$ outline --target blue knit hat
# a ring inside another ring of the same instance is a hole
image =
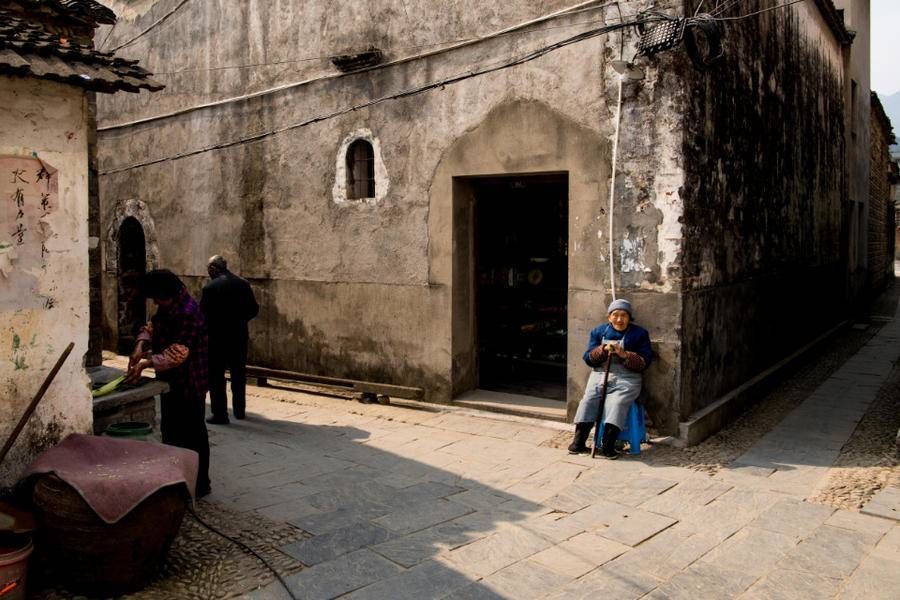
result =
[[[632,306],[630,302],[624,299],[614,299],[610,304],[608,308],[608,315],[617,310],[623,310],[627,312],[629,316],[633,317],[632,310]]]

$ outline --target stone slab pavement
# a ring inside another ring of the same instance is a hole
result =
[[[368,405],[271,388],[249,388],[248,420],[211,428],[213,500],[239,512],[251,511],[307,531],[312,537],[280,549],[308,567],[286,579],[295,597],[304,599],[555,598],[897,598],[900,587],[900,524],[880,513],[862,514],[805,502],[814,478],[805,476],[771,483],[785,461],[768,461],[776,451],[790,454],[796,468],[785,473],[828,467],[826,453],[853,430],[842,422],[804,437],[805,454],[790,445],[788,432],[765,439],[740,466],[762,469],[751,474],[738,467],[713,477],[690,469],[645,464],[639,457],[612,461],[572,455],[543,445],[559,433],[559,426],[526,419],[468,412],[420,410],[395,406]],[[260,600],[290,598],[277,582],[246,596]],[[809,413],[825,412],[830,395],[819,393]],[[895,500],[886,494],[878,512]]]
[[[875,336],[818,387],[815,391],[750,449],[732,463],[728,472],[721,474],[720,480],[733,481],[746,475],[757,480],[754,485],[759,489],[788,494],[800,497],[811,497],[825,483],[828,470],[876,397],[900,355],[900,306],[898,306],[893,319],[884,325]],[[883,490],[865,509],[864,513],[895,519],[900,515],[900,490]]]

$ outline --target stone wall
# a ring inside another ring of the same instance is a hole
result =
[[[684,303],[682,323],[682,417],[695,412],[782,359],[834,325],[845,313],[846,261],[842,211],[843,192],[847,184],[845,162],[843,48],[813,3],[805,3],[727,24],[725,57],[710,70],[687,69],[689,105],[685,115],[684,251],[682,265]]]
[[[0,132],[0,155],[39,159],[58,174],[58,204],[40,212],[40,220],[30,221],[17,259],[5,262],[0,280],[0,347],[3,353],[0,369],[0,436],[5,441],[44,379],[70,341],[75,343],[74,349],[0,469],[0,486],[12,485],[35,454],[73,432],[90,433],[92,420],[92,403],[83,358],[88,348],[88,128],[87,101],[81,88],[36,79],[0,76]],[[39,235],[46,238],[45,251],[41,252]],[[13,222],[4,215],[4,229]],[[34,181],[34,172],[23,175]],[[38,201],[26,196],[26,203]],[[26,206],[26,214],[36,207]]]
[[[140,34],[176,7],[172,0],[109,0],[104,3],[118,15],[118,21],[107,40],[110,26],[101,26],[95,39],[106,51],[127,43],[116,54],[141,60],[141,64],[168,88],[151,95],[100,97],[101,125],[146,117],[245,94],[338,73],[328,57],[361,51],[373,46],[380,49],[388,62],[437,50],[578,3],[571,0],[511,0],[500,3],[481,3],[475,11],[469,0],[421,0],[413,3],[396,0],[371,0],[363,6],[349,1],[249,0],[239,2],[224,0],[186,3],[145,36]],[[579,14],[576,23],[596,19],[596,13]]]
[[[873,293],[881,290],[893,278],[894,268],[894,245],[895,237],[894,208],[891,196],[891,165],[890,146],[894,140],[890,121],[885,114],[877,96],[873,92],[872,97],[871,135],[870,192],[870,213],[868,235],[868,255],[869,287]]]
[[[894,163],[894,167],[893,171],[895,176],[892,181],[891,190],[891,203],[894,207],[894,225],[895,229],[894,240],[894,253],[895,261],[900,259],[900,157],[896,156],[892,156]]]
[[[869,206],[869,181],[871,146],[870,135],[870,60],[870,2],[866,0],[834,0],[834,5],[841,10],[847,28],[854,32],[853,44],[844,50],[845,78],[844,82],[846,129],[845,143],[847,179],[843,210],[844,214],[848,269],[848,287],[846,294],[853,305],[858,308],[861,300],[867,297],[865,286],[868,280],[867,258]]]

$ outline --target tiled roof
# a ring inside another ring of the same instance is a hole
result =
[[[163,89],[163,85],[153,80],[150,73],[137,65],[137,61],[128,60],[78,44],[65,38],[47,31],[37,22],[31,22],[11,11],[0,9],[0,73],[32,76],[59,81],[101,92],[113,92],[121,90],[139,92],[141,88],[153,91]],[[52,0],[61,4],[74,5],[94,5],[104,8],[94,2],[73,0]]]
[[[818,7],[822,15],[840,43],[846,46],[851,44],[855,35],[846,28],[843,16],[843,11],[836,8],[833,0],[815,0],[815,3]]]
[[[55,5],[60,11],[100,24],[114,24],[116,21],[116,16],[114,12],[105,6],[94,0],[29,0],[34,3]]]

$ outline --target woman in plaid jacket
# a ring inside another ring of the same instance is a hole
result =
[[[209,456],[208,436],[205,421],[205,399],[208,389],[208,341],[206,324],[200,307],[187,291],[181,280],[171,271],[161,269],[148,272],[144,277],[143,288],[145,297],[152,299],[157,306],[157,311],[148,324],[142,328],[129,362],[129,380],[136,380],[144,369],[152,367],[158,379],[169,384],[170,390],[161,397],[161,429],[163,443],[196,451],[199,455],[196,495],[202,497],[210,492],[210,482],[208,474]]]

